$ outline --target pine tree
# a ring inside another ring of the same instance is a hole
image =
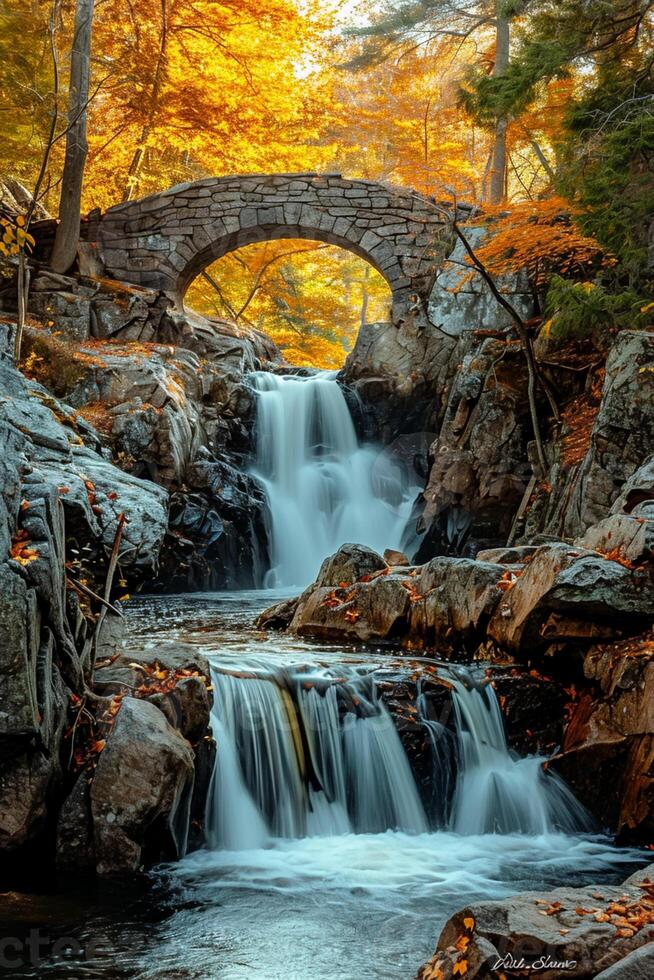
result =
[[[500,82],[509,63],[511,23],[516,4],[507,4],[506,0],[420,0],[391,7],[368,27],[350,32],[361,39],[362,49],[360,54],[349,61],[347,67],[360,68],[382,61],[417,46],[431,44],[439,39],[456,38],[462,44],[469,40],[493,38],[492,76]],[[483,121],[494,130],[493,148],[487,166],[487,198],[490,204],[498,204],[504,199],[506,190],[508,114],[501,112]]]

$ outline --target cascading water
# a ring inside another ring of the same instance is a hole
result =
[[[453,687],[454,730],[425,716],[427,701],[422,693],[418,699],[419,720],[427,730],[434,761],[432,802],[426,813],[393,719],[377,694],[374,672],[339,665],[338,672],[320,666],[291,670],[251,656],[235,673],[214,669],[215,703],[213,721],[219,751],[208,805],[207,826],[212,846],[228,849],[258,848],[271,840],[347,834],[376,834],[391,830],[416,834],[447,827],[459,835],[577,833],[587,828],[587,815],[560,779],[543,769],[541,758],[518,758],[508,749],[499,705],[492,686],[477,685],[470,673],[444,671],[443,676]]]
[[[351,671],[346,678],[318,668],[293,673],[279,669],[272,676],[270,663],[252,657],[237,676],[215,668],[212,679],[215,695],[213,719],[219,749],[207,809],[207,829],[212,846],[237,849],[261,847],[269,838],[292,838],[359,833],[378,833],[393,829],[415,834],[427,831],[427,822],[413,776],[391,716],[376,695],[374,680]]]
[[[406,486],[398,469],[387,455],[359,444],[348,406],[334,372],[324,372],[304,377],[259,372],[250,376],[257,395],[256,456],[252,473],[262,484],[267,496],[271,518],[270,537],[271,567],[264,584],[268,587],[304,586],[314,579],[323,559],[347,542],[361,543],[382,552],[387,548],[399,548],[418,487]]]
[[[614,883],[651,858],[616,848],[606,838],[556,830],[565,825],[552,801],[561,801],[549,775],[541,774],[539,760],[516,760],[507,749],[493,689],[476,690],[483,669],[416,661],[324,645],[284,633],[261,633],[250,624],[272,597],[260,592],[135,599],[129,610],[130,631],[151,649],[194,642],[211,659],[214,691],[213,729],[217,754],[205,823],[209,845],[160,871],[160,885],[172,881],[173,889],[165,892],[162,921],[139,917],[127,901],[109,934],[105,907],[88,925],[85,942],[107,934],[112,957],[97,969],[97,977],[134,976],[155,980],[162,976],[194,976],[197,980],[306,977],[323,980],[408,978],[432,954],[436,935],[455,910],[472,903],[560,885]],[[505,819],[502,800],[487,788],[499,785],[513,798],[517,814]],[[414,715],[404,697],[417,670],[420,688]],[[538,818],[517,804],[533,797]],[[572,815],[578,813],[572,799],[563,800]],[[434,747],[432,781],[427,751]]]
[[[459,677],[450,674],[449,679],[453,686],[453,700],[458,744],[459,766],[450,822],[453,830],[461,834],[510,833],[542,834],[555,832],[574,833],[589,829],[589,816],[557,774],[543,770],[543,759],[536,757],[520,758],[508,749],[500,707],[491,684],[477,684],[470,673],[459,670]]]

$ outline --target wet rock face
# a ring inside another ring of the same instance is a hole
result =
[[[425,454],[437,430],[448,380],[454,372],[460,348],[465,345],[427,325],[410,318],[398,324],[380,323],[364,325],[339,377],[343,384],[349,387],[363,408],[363,415],[357,421],[361,435],[387,445],[404,435],[424,436],[420,448]]]
[[[0,364],[0,441],[2,446],[0,498],[0,830],[0,851],[5,862],[32,844],[52,821],[54,803],[62,790],[63,776],[60,763],[71,698],[80,696],[92,669],[93,651],[89,622],[83,615],[77,594],[66,582],[77,573],[65,565],[80,541],[86,547],[84,562],[106,574],[106,552],[113,546],[120,513],[126,518],[120,551],[122,573],[133,578],[155,568],[167,523],[167,494],[163,489],[118,470],[103,456],[97,434],[69,408],[40,386],[27,381],[5,362]]]
[[[161,576],[149,569],[148,586],[158,590],[189,590],[258,586],[267,564],[266,506],[260,487],[246,472],[253,445],[255,396],[247,375],[281,360],[278,349],[261,333],[218,320],[210,321],[190,311],[173,310],[164,294],[117,282],[79,277],[61,277],[45,271],[36,278],[33,296],[34,312],[51,324],[56,314],[57,335],[63,332],[76,359],[66,392],[67,401],[99,427],[121,466],[135,476],[163,486],[171,493],[171,521],[162,549]],[[38,350],[49,344],[50,330],[30,328],[29,337]]]
[[[430,450],[431,468],[424,496],[425,504],[418,527],[426,533],[416,559],[421,562],[436,554],[474,555],[477,550],[503,544],[509,536],[513,519],[531,476],[527,448],[531,433],[528,413],[526,368],[521,351],[495,340],[487,339],[464,357],[452,382],[440,432]]]
[[[601,406],[592,434],[590,451],[585,461],[578,494],[581,524],[586,527],[605,516],[623,485],[654,450],[654,338],[651,334],[633,331],[625,331],[619,335],[609,355],[606,365],[606,377]]]
[[[651,461],[654,450],[654,335],[644,331],[622,331],[616,338],[607,358],[601,400],[590,431],[588,448],[581,462],[567,463],[558,443],[550,447],[555,461],[547,481],[548,491],[537,497],[532,513],[526,522],[525,541],[539,533],[575,539],[582,537],[587,529],[615,512],[631,513],[636,506],[654,496]]]
[[[169,592],[215,590],[259,587],[268,566],[268,505],[263,490],[253,478],[238,470],[226,460],[198,461],[192,468],[189,481],[195,492],[176,491],[171,495],[169,529],[162,552],[159,575],[147,585],[155,592]]]
[[[584,659],[584,671],[589,687],[575,703],[563,744],[563,751],[556,763],[558,769],[569,778],[580,799],[593,808],[605,825],[615,828],[623,840],[649,840],[654,830],[654,780],[652,773],[654,757],[654,646],[650,636],[590,648]],[[600,787],[595,776],[600,768],[603,774]]]
[[[418,980],[431,980],[435,977],[451,980],[461,974],[461,962],[465,960],[465,975],[480,980],[490,980],[503,971],[508,976],[516,975],[533,964],[535,972],[546,980],[556,980],[563,976],[608,978],[650,976],[654,935],[651,910],[652,888],[650,878],[654,867],[629,877],[621,886],[590,886],[582,888],[560,888],[547,892],[526,892],[506,900],[475,903],[462,909],[449,919],[439,937],[435,955],[418,971]],[[634,925],[627,929],[630,918]]]

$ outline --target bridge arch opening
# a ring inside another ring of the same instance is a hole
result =
[[[392,290],[387,280],[366,256],[323,239],[288,237],[277,234],[265,240],[231,248],[205,266],[199,269],[183,295],[185,305],[207,316],[231,320],[244,327],[264,332],[274,340],[289,363],[299,366],[340,369],[364,324],[390,320],[393,300]]]

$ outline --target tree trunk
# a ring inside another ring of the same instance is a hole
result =
[[[138,180],[149,138],[154,128],[164,81],[168,42],[168,0],[161,0],[161,32],[158,56],[151,91],[147,118],[141,132],[140,138],[131,161],[125,186],[123,192],[123,200],[127,201],[132,199],[138,184]]]
[[[67,273],[75,260],[79,243],[82,188],[88,148],[87,139],[87,123],[89,94],[92,27],[95,0],[77,0],[73,43],[71,57],[68,127],[59,212],[59,219],[50,265],[57,273]]]
[[[501,117],[496,121],[492,163],[489,187],[489,201],[492,205],[501,203],[505,199],[507,160],[507,117]],[[495,77],[501,76],[506,70],[509,64],[510,48],[510,26],[508,18],[502,13],[502,0],[496,0],[496,52],[494,69],[493,73]]]
[[[364,277],[362,285],[362,293],[360,313],[360,328],[363,329],[367,322],[367,315],[369,303],[369,296],[368,285],[370,274],[370,266],[366,265],[364,273]]]
[[[26,322],[30,280],[30,271],[24,249],[21,249],[18,258],[17,285],[17,300],[18,312],[16,328],[16,332],[14,338],[14,361],[17,366],[21,356],[22,339]]]

